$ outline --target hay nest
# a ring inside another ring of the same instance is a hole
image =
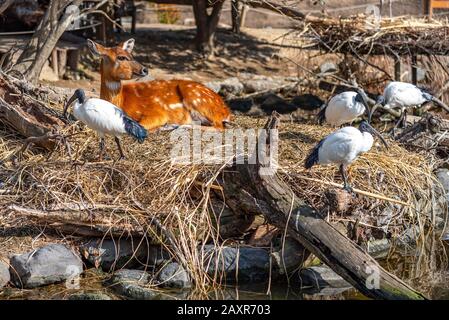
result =
[[[149,228],[150,218],[157,217],[174,238],[185,262],[199,283],[208,281],[202,270],[202,258],[196,250],[199,243],[213,242],[219,246],[225,239],[220,239],[211,213],[210,190],[218,185],[217,178],[226,163],[208,164],[198,163],[172,164],[169,156],[173,146],[169,132],[152,133],[143,145],[124,138],[124,145],[127,159],[119,162],[109,160],[97,162],[98,139],[92,131],[76,123],[65,128],[63,134],[67,136],[66,143],[60,142],[55,150],[49,153],[30,148],[20,153],[16,151],[22,148],[21,138],[6,130],[0,131],[0,205],[2,214],[0,219],[2,223],[28,224],[31,220],[19,218],[7,208],[14,205],[77,218],[77,213],[84,212],[90,216],[92,224],[99,223],[112,229],[120,227],[124,234],[128,232],[148,233],[152,241],[157,241],[161,235]],[[433,191],[439,188],[432,173],[433,161],[422,154],[412,153],[390,141],[390,150],[376,146],[352,165],[350,173],[350,181],[356,188],[402,201],[408,206],[359,195],[346,216],[330,215],[330,219],[336,221],[357,216],[363,225],[382,231],[383,235],[396,236],[411,223],[423,227],[431,218]],[[314,207],[326,211],[325,191],[329,189],[329,182],[341,182],[335,166],[317,166],[308,171],[303,168],[304,159],[314,144],[334,129],[305,124],[283,122],[280,127],[279,174],[292,188],[298,196]],[[262,128],[267,119],[238,116],[235,121],[243,128]],[[112,159],[119,158],[112,139],[108,139],[107,150]]]
[[[449,51],[449,46],[446,41],[449,37],[449,25],[447,21],[400,17],[392,18],[383,18],[378,20],[373,16],[367,16],[362,14],[343,18],[315,18],[305,23],[304,29],[301,30],[301,34],[307,36],[321,48],[327,51],[357,54],[404,55],[416,54],[433,55],[447,55]],[[443,40],[437,42],[433,39]]]

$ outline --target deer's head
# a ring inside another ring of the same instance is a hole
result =
[[[102,58],[102,69],[103,75],[107,76],[109,80],[118,81],[125,80],[129,80],[136,76],[146,76],[148,73],[148,69],[136,61],[132,56],[132,52],[135,41],[134,39],[130,39],[114,47],[105,47],[89,39],[87,41],[89,49],[94,55]]]

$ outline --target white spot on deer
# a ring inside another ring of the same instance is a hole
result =
[[[169,108],[171,109],[175,109],[182,108],[185,106],[181,103],[172,103],[174,104],[169,104]]]

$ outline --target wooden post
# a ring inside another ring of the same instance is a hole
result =
[[[239,34],[240,32],[241,11],[241,5],[239,1],[237,0],[232,0],[231,3],[231,11],[232,25],[232,29],[234,33]]]
[[[395,72],[394,70],[395,80],[397,81],[401,81],[401,60],[399,56],[395,57],[394,58],[394,64]]]
[[[411,57],[411,63],[412,79],[412,83],[415,85],[417,85],[417,56],[414,52]]]
[[[58,67],[59,77],[63,77],[66,71],[67,61],[67,49],[61,48],[57,50],[58,54]]]
[[[73,50],[71,50],[68,52],[67,61],[67,65],[73,70],[78,70],[79,54],[79,50],[77,49]]]
[[[58,66],[58,57],[57,50],[58,49],[54,48],[51,54],[51,58],[52,68],[56,75],[59,77]]]
[[[296,196],[289,186],[267,167],[260,163],[265,160],[259,156],[270,152],[270,141],[276,141],[276,136],[270,137],[272,129],[277,128],[280,116],[275,111],[265,127],[268,132],[267,143],[265,147],[259,143],[256,148],[258,156],[257,164],[239,164],[235,163],[233,167],[225,170],[223,179],[224,197],[234,211],[239,208],[244,211],[246,201],[242,201],[243,197],[252,201],[259,212],[267,219],[269,223],[281,229],[287,228],[288,234],[303,245],[307,249],[366,296],[376,299],[389,299],[393,300],[408,299],[424,300],[424,296],[381,267],[374,258],[369,255],[320,216],[318,212]]]
[[[240,25],[240,29],[244,28],[249,7],[248,5],[244,5],[242,9],[241,16]]]

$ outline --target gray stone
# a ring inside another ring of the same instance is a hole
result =
[[[234,77],[233,78],[229,78],[224,80],[220,82],[220,89],[219,93],[225,95],[230,95],[237,96],[243,93],[244,91],[244,86],[240,81],[238,78]]]
[[[331,62],[324,62],[324,63],[320,65],[320,72],[323,73],[330,73],[338,71],[338,67],[335,63]]]
[[[325,102],[315,95],[311,94],[302,94],[304,95],[299,95],[294,97],[291,99],[291,103],[296,107],[300,109],[309,111],[316,110],[321,108]]]
[[[49,284],[56,283],[75,277],[82,273],[83,267],[81,259],[68,248],[64,245],[60,244],[50,244],[36,250],[23,254],[13,256],[10,260],[10,272],[14,285],[18,287],[29,288],[33,288]]]
[[[69,296],[68,299],[69,300],[112,300],[112,298],[108,295],[104,293],[98,292],[79,292],[81,293],[76,293]]]
[[[254,105],[254,103],[253,99],[249,98],[240,98],[236,99],[233,99],[227,102],[230,109],[235,112],[235,111],[243,113],[245,113],[249,112]]]
[[[169,288],[187,288],[191,287],[192,283],[191,283],[189,275],[183,267],[176,262],[172,262],[162,268],[159,272],[157,276],[157,282],[160,287]]]
[[[114,274],[111,279],[105,283],[116,293],[129,299],[142,300],[151,300],[160,298],[160,293],[148,287],[152,278],[150,274],[144,271],[136,270],[122,269]]]
[[[388,239],[381,239],[377,240],[372,240],[368,241],[366,246],[366,250],[373,258],[378,259],[384,258],[387,257],[391,247],[391,241]]]
[[[271,254],[275,268],[274,267],[274,271],[280,275],[283,275],[292,271],[297,269],[304,262],[308,255],[308,251],[297,241],[287,236],[284,243],[279,245],[279,248],[276,248]]]
[[[203,84],[212,90],[217,93],[219,93],[221,89],[221,85],[220,82],[216,81],[209,81],[211,82],[207,82]]]
[[[285,113],[290,113],[296,110],[297,108],[292,104],[287,102],[281,97],[277,95],[273,94],[268,94],[264,100],[261,105],[261,108],[265,113],[270,114],[274,111],[276,111],[282,114]]]
[[[232,283],[237,281],[241,282],[262,281],[267,279],[268,277],[270,266],[270,260],[268,251],[262,248],[244,247],[224,247],[216,248],[212,245],[206,245],[204,249],[205,259],[205,265],[207,269],[207,273],[212,277],[216,276],[219,278],[223,277],[224,282]]]
[[[287,82],[282,78],[274,78],[263,76],[259,76],[248,80],[244,81],[244,88],[245,92],[250,93],[265,91],[274,89],[278,88],[287,84]]]
[[[326,287],[341,288],[352,287],[349,283],[327,266],[315,266],[303,269],[299,273],[300,282],[301,286],[310,286],[319,289]]]
[[[7,264],[0,260],[0,289],[6,285],[10,280],[10,276],[9,267]]]
[[[128,239],[112,240],[106,239],[100,240],[94,239],[80,246],[80,252],[83,257],[97,268],[100,267],[104,270],[107,271],[124,268],[133,268],[145,265],[154,267],[167,261],[170,260],[169,254],[164,251],[161,246],[149,246],[144,242],[140,243],[139,241]]]

